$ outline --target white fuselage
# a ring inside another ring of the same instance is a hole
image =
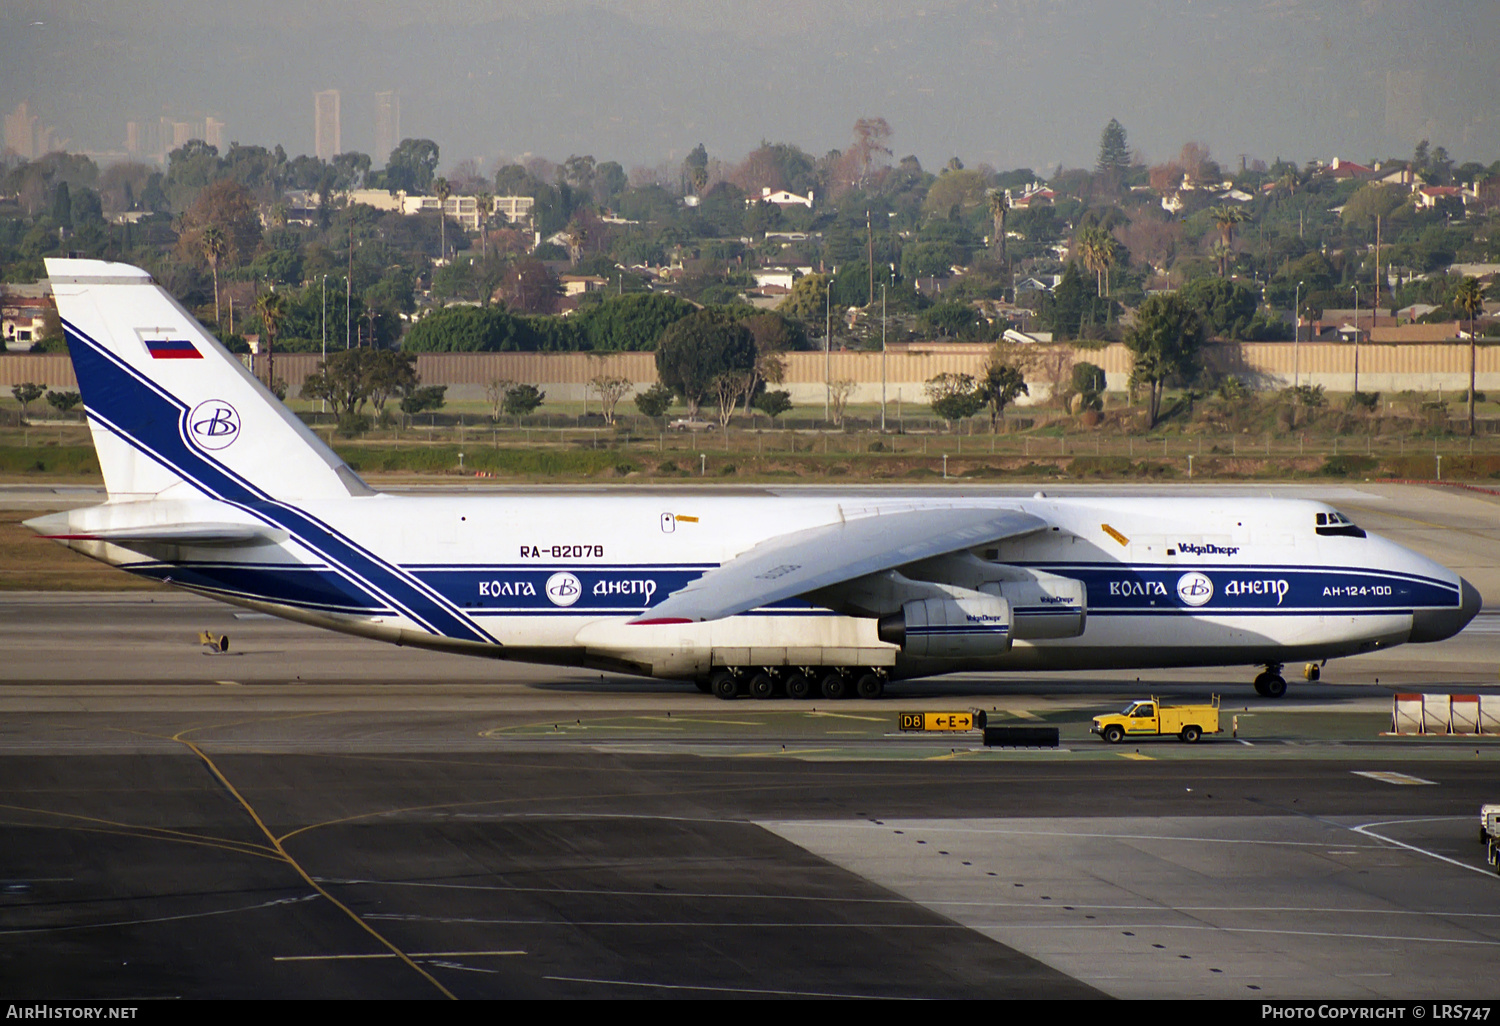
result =
[[[697,676],[736,659],[787,665],[879,665],[898,678],[965,669],[1070,669],[1249,664],[1344,656],[1412,640],[1417,616],[1456,616],[1464,603],[1460,578],[1440,565],[1379,537],[1319,533],[1315,518],[1332,510],[1318,502],[1237,497],[954,499],[853,493],[843,496],[701,495],[676,493],[413,497],[387,495],[301,502],[290,520],[284,506],[195,508],[197,520],[239,520],[290,529],[284,541],[236,547],[177,547],[144,559],[141,552],[87,540],[74,545],[134,572],[288,617],[392,641],[531,661],[610,666],[663,676]],[[1007,653],[982,659],[918,659],[876,638],[875,620],[797,601],[707,623],[636,625],[629,622],[695,578],[763,541],[798,530],[884,512],[953,506],[1019,509],[1049,521],[1051,529],[975,549],[962,586],[973,589],[1021,568],[1083,581],[1087,596],[1086,621],[1076,637],[1017,639]],[[179,518],[160,503],[113,503],[74,514],[80,530]],[[379,578],[366,559],[390,570]]]

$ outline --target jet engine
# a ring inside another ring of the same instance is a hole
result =
[[[1014,621],[1010,637],[1021,640],[1077,637],[1083,633],[1086,620],[1087,591],[1083,581],[1040,572],[1032,571],[1033,576],[1023,580],[1008,580],[983,584],[978,590],[982,593],[999,596],[1009,602]]]
[[[1006,653],[1011,647],[1011,604],[1005,598],[975,592],[960,597],[923,599],[905,603],[900,612],[881,618],[878,624],[878,635],[881,641],[901,646],[911,656],[942,658],[986,657]]]

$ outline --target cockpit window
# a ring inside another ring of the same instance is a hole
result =
[[[1323,536],[1345,536],[1361,538],[1366,537],[1366,532],[1352,523],[1349,519],[1342,514],[1335,511],[1316,514],[1316,533]]]

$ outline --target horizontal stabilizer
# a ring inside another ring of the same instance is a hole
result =
[[[59,541],[100,541],[129,548],[135,545],[179,545],[201,547],[236,547],[277,543],[288,537],[284,531],[251,524],[217,523],[158,524],[95,529],[77,529],[65,513],[39,517],[26,521],[25,525],[43,537]]]

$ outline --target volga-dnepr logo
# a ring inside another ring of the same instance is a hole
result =
[[[580,581],[574,574],[567,572],[558,572],[549,577],[545,586],[545,592],[549,600],[556,606],[565,607],[575,604],[582,595],[582,585]]]
[[[1194,607],[1204,606],[1214,595],[1214,586],[1212,580],[1205,575],[1197,572],[1189,572],[1180,577],[1176,586],[1177,595],[1184,604]]]
[[[242,421],[233,406],[223,400],[209,400],[200,403],[191,410],[187,419],[189,438],[195,445],[207,450],[223,450],[239,437]]]

